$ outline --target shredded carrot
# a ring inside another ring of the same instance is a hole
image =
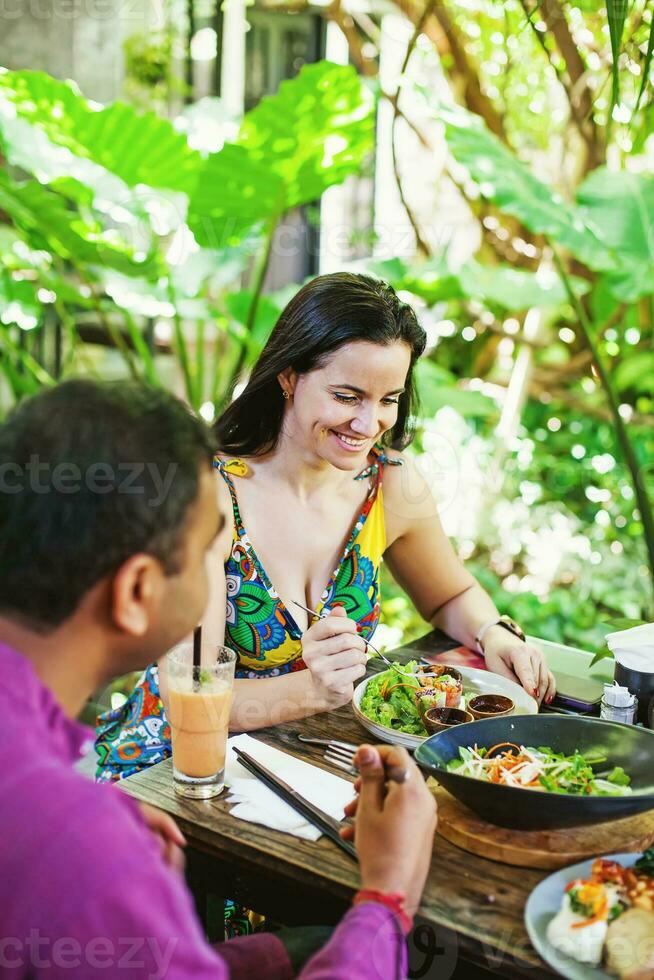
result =
[[[576,929],[583,928],[605,919],[608,911],[608,903],[605,896],[599,909],[594,916],[588,919],[572,924],[571,928]]]

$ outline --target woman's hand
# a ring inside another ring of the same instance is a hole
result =
[[[139,807],[148,829],[155,835],[161,848],[163,858],[166,864],[181,873],[184,869],[185,860],[182,848],[186,847],[186,840],[173,818],[163,811],[145,803],[139,802]]]
[[[539,702],[551,703],[556,691],[555,679],[542,654],[538,648],[519,639],[501,626],[494,626],[488,629],[484,637],[484,656],[488,670],[519,682],[523,688]]]
[[[334,607],[328,616],[314,623],[302,637],[302,657],[319,689],[340,704],[346,703],[352,696],[354,682],[365,674],[367,659],[365,641],[357,632],[356,622],[348,618],[343,607]]]
[[[406,911],[413,916],[419,903],[432,858],[433,840],[437,822],[436,801],[426,785],[421,772],[405,750],[397,746],[377,746],[361,745],[354,760],[360,774],[354,786],[359,795],[345,809],[346,817],[355,818],[355,825],[341,829],[342,838],[354,840],[360,865],[362,888],[386,893],[401,893],[406,897]],[[406,769],[408,777],[403,783],[387,781],[386,771],[391,767]]]

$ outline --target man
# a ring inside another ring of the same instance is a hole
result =
[[[116,675],[144,667],[180,640],[200,620],[207,600],[206,555],[225,521],[218,512],[212,465],[212,446],[204,427],[173,397],[137,384],[70,381],[23,402],[0,428],[0,958],[0,977],[87,977],[214,978],[291,978],[291,964],[282,942],[271,933],[232,941],[214,949],[205,943],[181,876],[164,861],[160,839],[151,832],[138,805],[116,789],[95,785],[72,769],[91,733],[74,721],[89,696]],[[300,975],[307,978],[395,978],[403,974],[405,953],[400,926],[417,905],[427,872],[435,823],[435,806],[414,765],[398,750],[366,748],[359,751],[360,777],[355,839],[360,859],[363,891],[323,949],[310,960]],[[177,832],[169,818],[149,816],[149,822],[174,844]],[[386,784],[384,766],[401,764],[408,770],[407,782]]]

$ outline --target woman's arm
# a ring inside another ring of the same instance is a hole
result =
[[[491,598],[464,567],[443,530],[432,494],[411,457],[404,457],[404,466],[387,469],[384,478],[385,511],[389,544],[384,558],[397,583],[406,591],[425,620],[470,648],[477,649],[476,638],[482,626],[499,617],[499,613]],[[540,699],[552,697],[555,691],[554,680],[540,651],[518,639],[501,626],[493,626],[484,635],[484,654],[489,669],[520,682],[527,691]]]

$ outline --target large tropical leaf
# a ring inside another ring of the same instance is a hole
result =
[[[201,161],[200,155],[189,147],[184,135],[178,132],[169,121],[149,112],[140,112],[123,103],[117,102],[105,108],[86,100],[71,82],[61,82],[42,72],[34,71],[0,72],[0,101],[10,102],[18,116],[39,127],[53,143],[66,148],[79,157],[89,159],[119,177],[130,187],[141,184],[191,193]]]
[[[566,300],[567,296],[564,286],[559,276],[552,272],[541,271],[534,273],[502,265],[498,266],[484,266],[474,260],[470,260],[462,266],[458,273],[462,288],[466,296],[494,305],[498,305],[508,311],[518,312],[534,307],[542,307],[559,305]],[[576,293],[580,295],[586,292],[590,286],[585,281],[575,278],[574,282]]]
[[[494,202],[499,209],[517,218],[534,233],[545,235],[559,245],[565,248],[591,268],[599,270],[611,267],[614,259],[593,228],[584,221],[578,209],[537,178],[500,140],[489,131],[481,118],[459,106],[448,106],[437,109],[437,118],[445,125],[445,134],[450,151],[459,163],[465,166],[478,185],[483,198]]]
[[[654,291],[654,177],[646,173],[614,172],[604,167],[593,171],[578,189],[577,199],[587,220],[597,227],[604,241],[614,250],[620,261],[607,274],[607,280],[613,293],[621,300],[631,302]]]
[[[263,99],[244,119],[236,144],[226,144],[220,152],[211,155],[202,167],[196,189],[190,200],[188,221],[200,245],[217,248],[238,240],[248,230],[260,224],[270,225],[290,208],[315,200],[330,186],[359,171],[373,145],[374,117],[372,100],[353,68],[323,61],[304,67],[296,78],[282,83],[277,94]]]
[[[157,260],[151,256],[138,257],[130,245],[120,239],[118,235],[105,229],[92,219],[83,220],[77,212],[68,208],[64,200],[34,180],[21,183],[12,180],[5,171],[0,170],[0,208],[10,216],[17,228],[25,232],[33,249],[43,248],[62,259],[87,266],[111,267],[127,275],[151,276],[161,274]]]
[[[262,164],[253,159],[244,147],[227,143],[219,153],[211,155],[204,165],[195,191],[189,203],[188,223],[199,245],[216,250],[237,244],[249,230],[258,226],[265,220],[282,214],[285,209],[285,191],[282,180]]]
[[[423,299],[430,305],[442,301],[466,299],[477,300],[492,306],[498,306],[509,312],[519,312],[535,306],[541,307],[558,305],[566,299],[565,289],[559,277],[554,273],[533,273],[503,265],[485,266],[472,259],[456,270],[448,268],[446,257],[442,256],[418,266],[408,266],[399,258],[373,263],[369,267],[376,274],[385,279],[396,289],[406,290]],[[575,277],[573,281],[577,294],[581,295],[588,290],[588,283]]]
[[[316,199],[330,186],[341,182],[350,174],[358,171],[372,148],[375,122],[373,101],[354,68],[324,61],[304,66],[296,78],[282,83],[276,95],[263,98],[244,118],[237,142],[247,149],[250,157],[281,179],[285,188],[285,207],[290,208]]]

